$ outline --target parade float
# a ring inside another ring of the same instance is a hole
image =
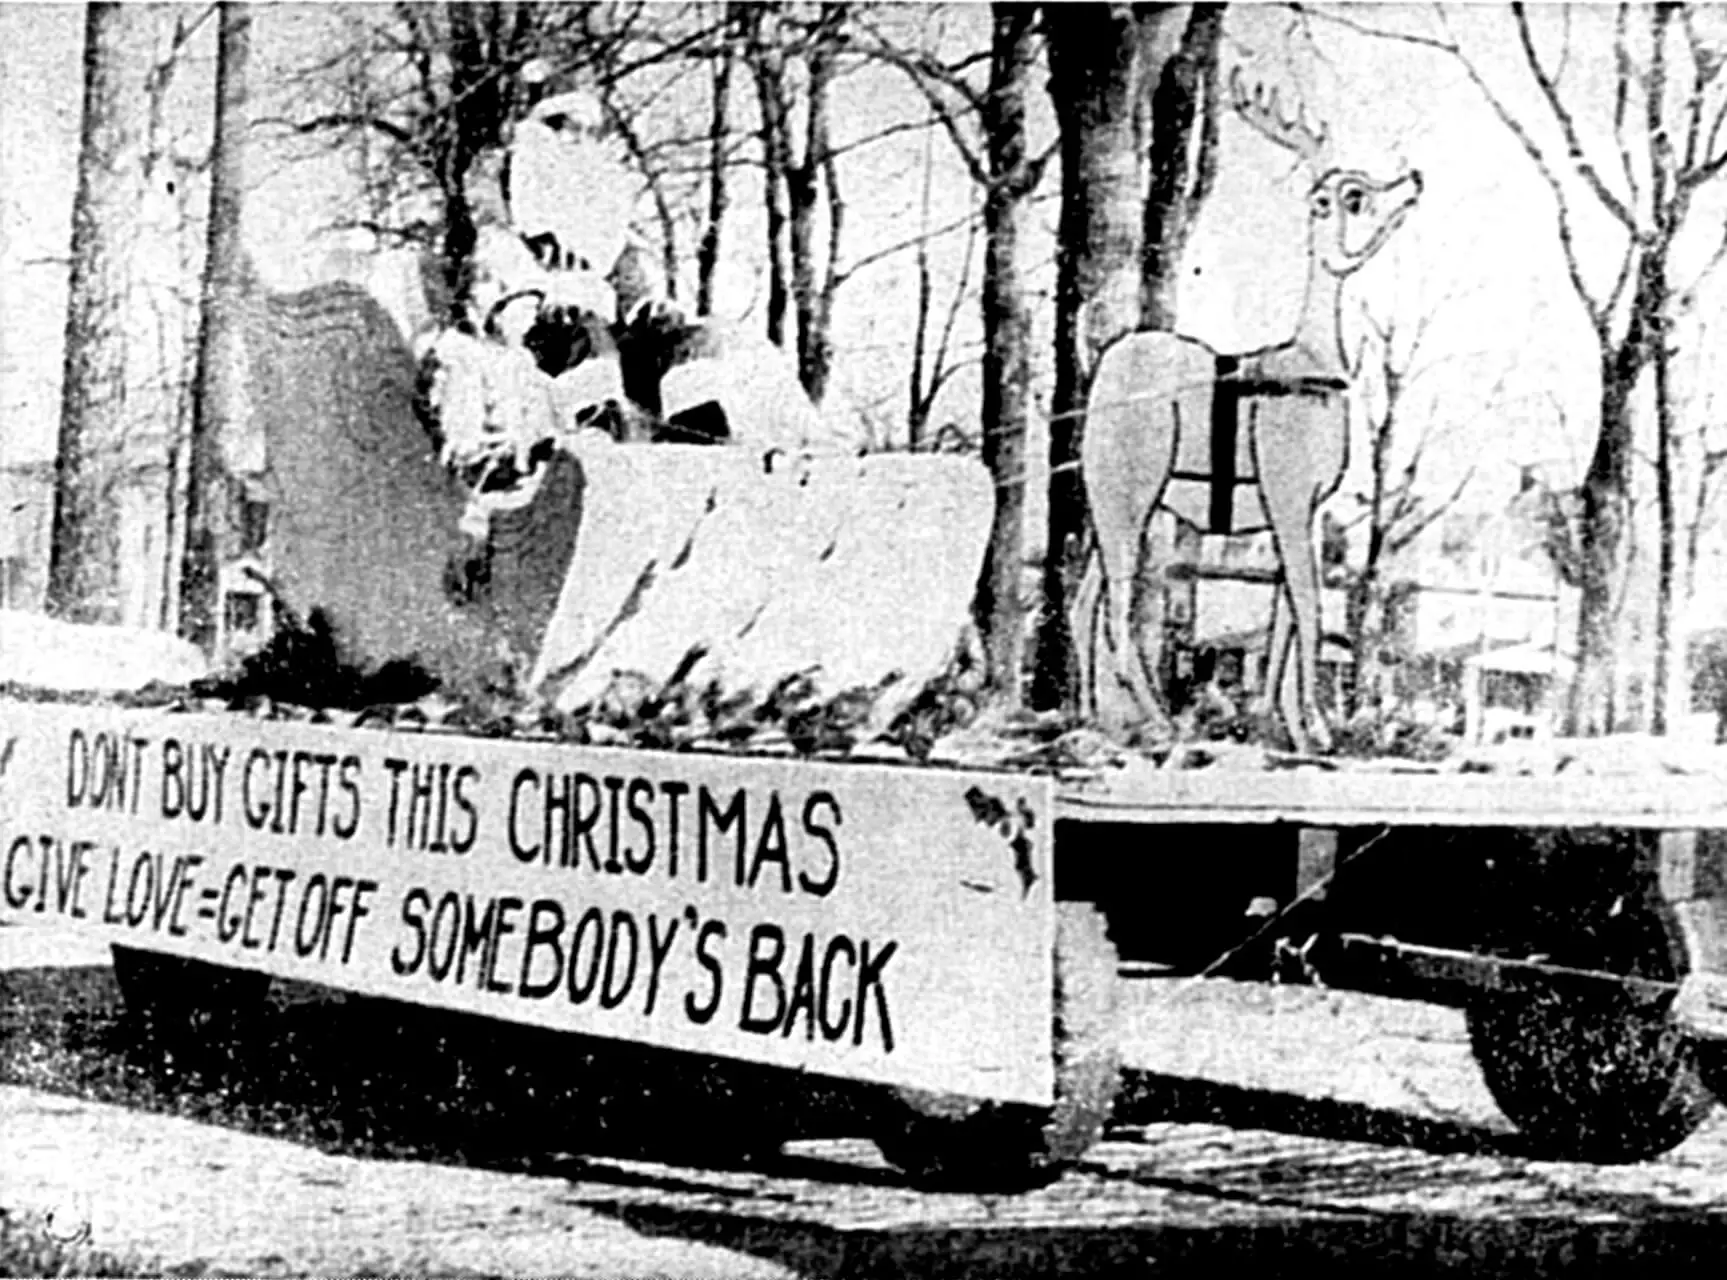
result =
[[[1727,1084],[1727,787],[1705,762],[1615,762],[1610,744],[1566,744],[1511,762],[1342,761],[1326,753],[1312,687],[1317,633],[1312,520],[1340,472],[1346,374],[1324,327],[1258,352],[1223,355],[1177,334],[1133,333],[1107,351],[1093,379],[1084,469],[1099,541],[1073,626],[1085,656],[1086,716],[983,715],[969,617],[994,505],[990,476],[970,457],[857,452],[770,357],[679,313],[631,268],[628,246],[559,220],[556,184],[527,155],[590,105],[552,97],[523,126],[516,199],[482,235],[470,312],[408,353],[352,289],[275,300],[265,319],[242,469],[268,522],[232,578],[254,580],[269,633],[244,660],[212,672],[189,645],[9,614],[0,626],[0,919],[54,919],[109,939],[125,999],[158,1034],[211,1035],[281,978],[578,1037],[739,1066],[763,1087],[734,1095],[756,1142],[777,1146],[785,1091],[836,1080],[863,1091],[867,1127],[888,1158],[920,1180],[1002,1186],[1052,1176],[1099,1138],[1120,1084],[1114,1017],[1122,982],[1218,975],[1315,982],[1461,1006],[1493,1096],[1541,1150],[1573,1158],[1639,1160],[1682,1141]],[[1217,533],[1270,529],[1284,557],[1269,695],[1289,751],[1120,733],[1159,714],[1142,657],[1126,642],[1141,527],[1156,507]],[[1313,289],[1331,297],[1417,203],[1421,179],[1323,169],[1311,195]],[[1238,89],[1238,107],[1319,169],[1321,143]]]

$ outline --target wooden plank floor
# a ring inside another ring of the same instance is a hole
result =
[[[1445,774],[1305,769],[1274,772],[1223,770],[1162,770],[1146,768],[1059,787],[1057,817],[1091,822],[1260,824],[1285,823],[1320,826],[1461,826],[1602,827],[1664,829],[1727,829],[1727,779],[1713,775],[1606,776],[1564,773],[1552,776],[1507,776],[1472,773]]]

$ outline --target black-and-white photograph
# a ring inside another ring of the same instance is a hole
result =
[[[1727,1276],[1727,5],[1716,3],[1177,3],[741,0],[42,0],[0,5],[0,1276],[552,1276],[612,1280],[1285,1276]]]

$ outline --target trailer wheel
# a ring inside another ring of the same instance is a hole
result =
[[[1057,903],[1054,996],[1055,1105],[1049,1109],[909,1089],[888,1092],[873,1135],[883,1155],[919,1185],[1009,1190],[1049,1183],[1099,1140],[1120,1091],[1121,1066],[1116,1024],[1117,958],[1103,914],[1089,903]]]
[[[1652,1001],[1627,991],[1551,988],[1480,994],[1466,1008],[1472,1048],[1496,1103],[1542,1153],[1551,1157],[1613,1163],[1643,1160],[1675,1147],[1697,1129],[1712,1105],[1700,1071],[1697,1049],[1670,1015],[1671,996]],[[1683,946],[1670,911],[1657,904],[1628,907],[1590,932],[1581,929],[1572,945],[1549,953],[1555,963],[1663,980],[1677,979],[1685,969]]]
[[[1705,1042],[1696,1046],[1699,1062],[1699,1073],[1705,1086],[1722,1105],[1727,1105],[1727,1042]]]
[[[270,974],[231,969],[199,961],[116,945],[111,948],[115,974],[128,1014],[136,1020],[149,1037],[165,1044],[206,1045],[232,1038],[263,1005],[269,992]]]

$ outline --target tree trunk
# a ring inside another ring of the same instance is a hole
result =
[[[766,316],[767,338],[777,346],[784,347],[786,340],[787,318],[790,293],[785,246],[786,218],[783,181],[771,165],[765,177],[766,238],[768,253],[769,284]]]
[[[477,247],[478,231],[466,188],[467,175],[478,152],[472,124],[476,96],[483,81],[482,51],[471,6],[463,4],[445,5],[450,27],[449,45],[451,118],[448,133],[438,140],[438,176],[443,205],[441,257],[451,311],[442,322],[459,326],[467,321],[473,285],[473,259]]]
[[[227,497],[220,452],[223,435],[236,428],[235,414],[244,394],[245,364],[244,316],[246,287],[241,218],[244,189],[244,158],[247,123],[246,65],[248,60],[250,14],[247,5],[228,0],[220,5],[210,205],[201,303],[202,315],[189,451],[180,633],[208,651],[217,640],[219,615],[218,532]]]
[[[707,207],[704,227],[697,251],[697,288],[696,309],[699,316],[709,316],[713,312],[715,288],[721,249],[724,220],[729,206],[729,169],[727,158],[729,135],[731,80],[734,61],[731,38],[737,24],[733,6],[728,5],[721,43],[713,70],[707,179]]]
[[[1667,270],[1683,205],[1676,200],[1675,154],[1663,137],[1662,98],[1667,76],[1666,35],[1676,8],[1665,4],[1650,11],[1651,47],[1645,122],[1652,140],[1650,190],[1656,234],[1647,250],[1650,266],[1642,292],[1648,303],[1649,360],[1652,370],[1656,441],[1657,572],[1649,715],[1649,730],[1658,736],[1667,734],[1673,660],[1677,527],[1674,487],[1676,412],[1672,382],[1672,349],[1669,341],[1674,300]]]
[[[70,620],[112,623],[118,620],[118,505],[111,493],[124,436],[126,375],[123,298],[135,193],[124,179],[139,114],[122,73],[130,28],[123,5],[91,2],[86,10],[83,109],[78,177],[72,221],[70,273],[47,594],[48,612]]]
[[[1145,205],[1141,275],[1143,324],[1148,329],[1173,330],[1176,326],[1181,261],[1200,209],[1214,182],[1219,132],[1218,57],[1225,5],[1203,3],[1193,5],[1177,53],[1166,61],[1152,95],[1149,193]]]
[[[1137,59],[1134,18],[1126,5],[1045,5],[1044,14],[1050,91],[1058,124],[1063,198],[1058,223],[1054,381],[1048,455],[1050,473],[1043,597],[1032,697],[1035,705],[1050,708],[1071,704],[1074,694],[1074,664],[1068,615],[1088,520],[1079,466],[1085,381],[1101,341],[1137,325],[1139,239],[1143,214],[1134,117]]]
[[[994,7],[990,88],[982,121],[991,180],[983,201],[986,242],[982,303],[985,334],[982,399],[982,455],[997,490],[995,517],[974,609],[988,654],[991,691],[1004,703],[1016,706],[1020,702],[1024,648],[1024,609],[1021,594],[1024,548],[1025,496],[1031,401],[1031,316],[1018,257],[1036,174],[1026,155],[1026,94],[1032,57],[1033,11],[1026,6],[998,4]]]
[[[476,161],[489,149],[500,146],[512,108],[511,79],[502,74],[502,64],[512,53],[500,46],[506,38],[500,5],[459,3],[441,5],[448,24],[449,90],[447,124],[435,136],[435,165],[443,206],[442,262],[451,309],[444,323],[465,324],[469,312],[478,230],[466,183]]]
[[[807,118],[802,160],[790,166],[785,176],[790,208],[790,240],[793,300],[797,321],[798,378],[813,402],[823,401],[832,363],[830,316],[836,281],[833,254],[843,217],[830,148],[829,91],[836,68],[838,36],[847,16],[845,4],[825,3],[807,55]],[[816,224],[824,193],[827,197],[828,255],[825,274],[818,271],[815,243]]]
[[[923,165],[920,217],[920,238],[914,251],[917,284],[908,389],[907,442],[909,450],[916,452],[923,446],[934,399],[926,373],[933,294],[933,282],[928,241],[933,172],[931,140],[926,135]],[[985,317],[986,332],[990,321],[986,310]]]
[[[1577,569],[1579,601],[1577,674],[1570,691],[1564,727],[1565,733],[1589,737],[1616,730],[1624,702],[1615,695],[1619,674],[1617,589],[1620,585],[1631,504],[1631,466],[1634,444],[1634,396],[1637,383],[1652,354],[1651,336],[1665,293],[1664,270],[1657,254],[1637,248],[1636,283],[1629,326],[1623,339],[1615,344],[1602,338],[1600,369],[1600,428],[1582,488]]]
[[[1658,534],[1653,666],[1649,704],[1650,732],[1661,736],[1671,731],[1668,719],[1674,668],[1677,526],[1674,486],[1674,438],[1677,428],[1671,383],[1671,355],[1665,340],[1666,318],[1663,314],[1652,353],[1656,442],[1656,498]],[[1684,670],[1682,656],[1677,667]]]
[[[1377,705],[1377,663],[1370,637],[1370,621],[1375,607],[1381,604],[1381,563],[1386,552],[1390,521],[1387,513],[1390,452],[1401,397],[1402,375],[1389,367],[1384,370],[1387,392],[1386,416],[1371,429],[1370,482],[1367,517],[1367,541],[1361,570],[1350,576],[1346,600],[1346,626],[1351,648],[1350,674],[1344,693],[1344,712],[1347,720],[1361,710],[1364,691],[1370,690]]]
[[[1049,67],[1049,89],[1057,118],[1062,176],[1056,279],[1056,349],[1050,430],[1047,547],[1033,699],[1040,708],[1071,704],[1074,693],[1074,666],[1068,616],[1088,522],[1079,462],[1086,378],[1097,355],[1112,339],[1141,325],[1146,186],[1141,133],[1140,90],[1176,50],[1172,32],[1186,29],[1189,15],[1181,5],[1053,4],[1043,8]],[[1158,143],[1172,154],[1187,155],[1187,138],[1178,147],[1171,132]]]
[[[791,167],[787,91],[782,52],[763,30],[763,23],[774,10],[764,5],[745,7],[747,26],[745,52],[756,89],[760,116],[760,137],[764,162],[763,189],[767,259],[769,282],[766,317],[767,338],[777,346],[785,346],[787,317],[790,301],[790,270],[787,260],[787,176]]]
[[[1587,483],[1583,491],[1577,644],[1577,673],[1570,690],[1564,732],[1584,737],[1612,731],[1616,669],[1616,612],[1613,599],[1613,571],[1617,563],[1623,523],[1622,501],[1609,492],[1593,491]]]

